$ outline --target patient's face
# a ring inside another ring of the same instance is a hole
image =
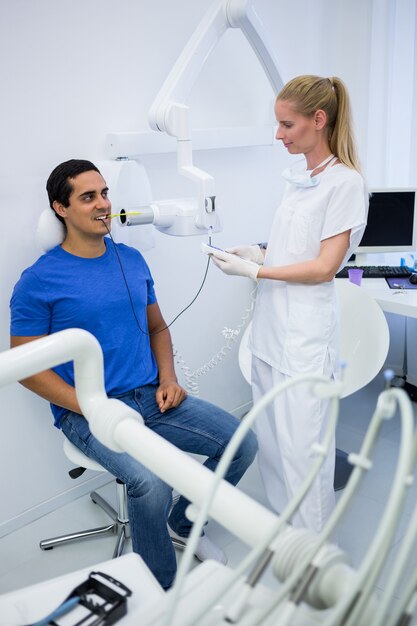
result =
[[[104,178],[97,172],[93,170],[82,173],[70,180],[73,190],[69,198],[69,204],[67,208],[58,203],[54,203],[54,207],[58,214],[64,218],[68,233],[72,236],[85,237],[93,237],[97,236],[101,237],[110,230],[110,220],[107,216],[111,213],[111,203],[108,197],[108,189]]]

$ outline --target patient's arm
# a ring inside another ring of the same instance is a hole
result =
[[[51,369],[49,369],[19,381],[23,386],[52,403],[77,413],[82,414],[76,395],[75,388],[67,383],[57,374]],[[10,344],[11,348],[23,345],[47,335],[42,335],[38,336],[11,336]]]

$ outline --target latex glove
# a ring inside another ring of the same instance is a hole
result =
[[[248,261],[251,261],[261,266],[264,262],[264,256],[259,245],[246,245],[240,246],[226,248],[225,251],[234,254]]]
[[[213,263],[226,274],[231,275],[244,276],[256,281],[260,267],[257,263],[245,260],[234,254],[217,250],[214,253],[210,254]]]

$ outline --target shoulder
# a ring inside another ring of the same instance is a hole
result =
[[[19,282],[22,280],[27,280],[34,277],[38,277],[47,272],[56,259],[57,256],[59,256],[60,246],[58,246],[45,253],[41,256],[30,266],[23,270]]]
[[[126,244],[122,243],[110,242],[111,241],[106,239],[106,243],[110,248],[118,248],[116,249],[124,254],[131,255],[137,255],[141,256],[139,251],[135,248]]]
[[[369,196],[366,182],[362,175],[357,171],[342,164],[338,164],[332,168],[333,171],[329,172],[329,175],[324,178],[323,192],[332,204],[339,202],[343,204],[359,204],[366,207],[369,200]]]
[[[358,171],[341,164],[334,167],[335,171],[329,178],[327,196],[328,215],[331,219],[336,218],[337,223],[349,224],[349,228],[353,228],[366,223],[366,219],[369,201],[369,196],[366,183],[362,175]]]
[[[113,250],[120,255],[125,258],[129,260],[139,262],[146,263],[141,253],[135,248],[131,246],[121,243],[115,243],[115,241],[113,246],[109,247],[109,251]]]
[[[123,266],[132,270],[139,271],[150,276],[150,269],[145,259],[138,249],[122,243],[114,243],[114,245],[108,247],[110,257],[116,255]]]
[[[366,184],[364,179],[362,175],[356,169],[350,168],[343,164],[340,163],[330,168],[329,173],[329,181],[334,185],[350,185],[361,188],[365,190],[366,188]]]

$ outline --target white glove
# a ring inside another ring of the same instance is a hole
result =
[[[243,259],[236,255],[218,250],[213,253],[210,256],[214,264],[226,274],[231,275],[243,276],[251,278],[252,280],[256,280],[260,267],[257,263]]]
[[[225,248],[227,252],[234,254],[248,261],[251,261],[261,266],[264,262],[264,256],[259,245],[247,245],[243,246],[238,246],[229,248]]]

